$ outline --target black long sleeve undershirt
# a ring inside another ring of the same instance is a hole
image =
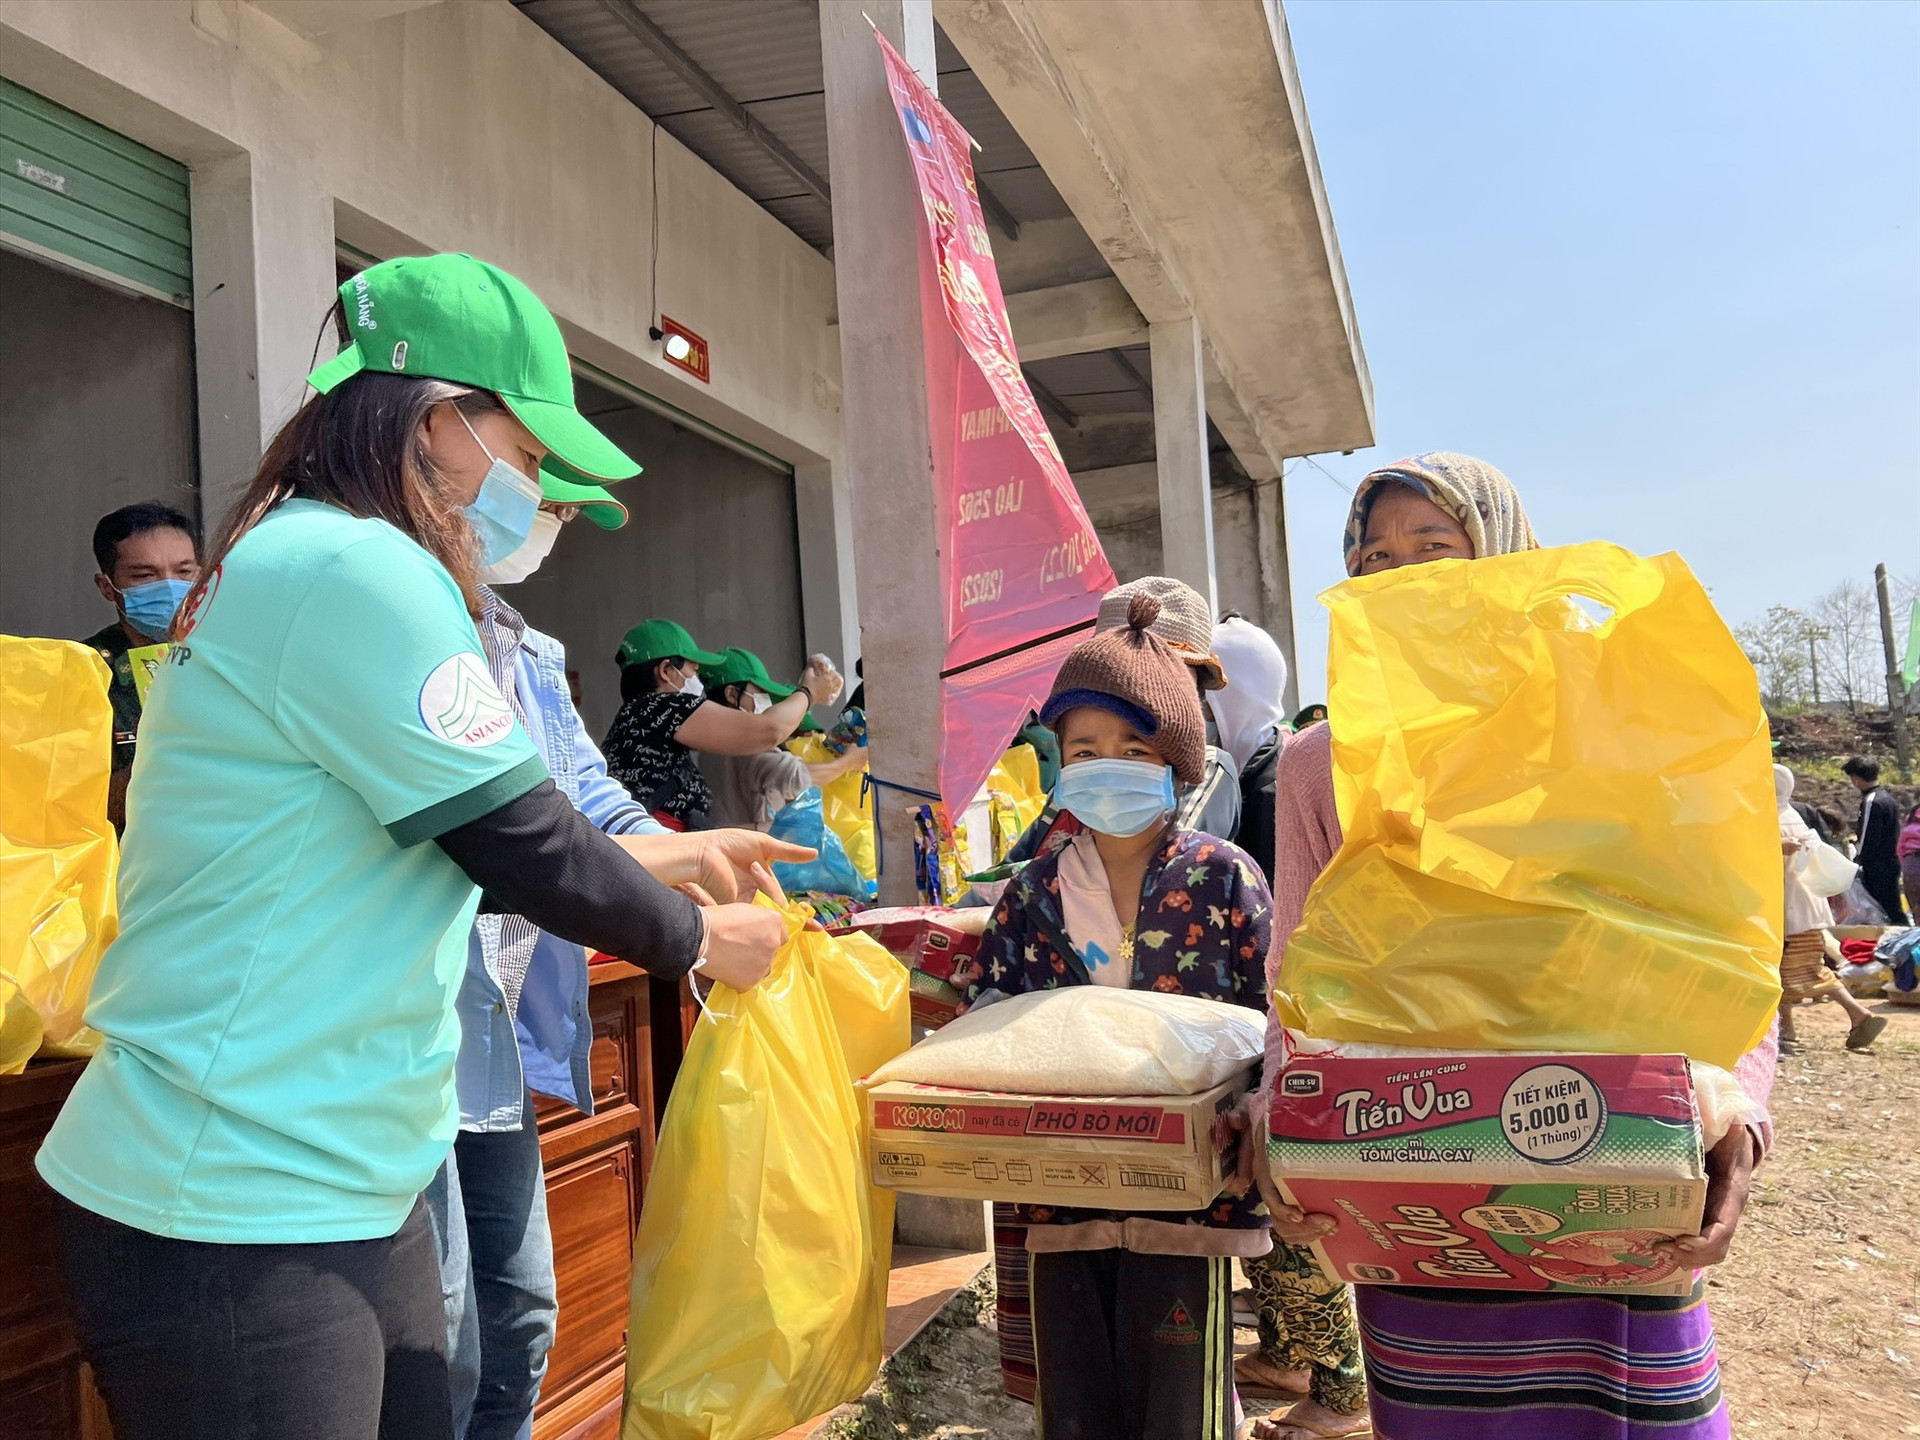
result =
[[[517,914],[559,937],[632,961],[658,976],[673,980],[688,972],[697,958],[704,928],[694,902],[656,880],[590,822],[547,780],[517,799],[437,837],[438,845],[482,890],[484,911]]]

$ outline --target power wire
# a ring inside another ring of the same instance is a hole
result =
[[[1355,489],[1322,466],[1312,455],[1295,457],[1295,465],[1305,463],[1320,473],[1350,498],[1355,494]]]
[[[657,294],[657,279],[660,227],[658,199],[658,142],[661,126],[656,120],[651,131],[650,182],[651,189],[650,208],[649,326],[658,326],[659,314]]]

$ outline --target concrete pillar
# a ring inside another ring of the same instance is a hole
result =
[[[1264,626],[1274,638],[1287,662],[1288,678],[1283,700],[1289,717],[1301,709],[1301,679],[1299,675],[1293,613],[1283,482],[1278,478],[1256,481],[1252,496]],[[1325,683],[1317,679],[1312,688],[1317,696]]]
[[[824,653],[834,658],[848,678],[849,692],[854,685],[852,664],[861,654],[851,493],[846,462],[824,461],[796,466],[794,481],[804,628],[803,641],[808,653]]]
[[[191,179],[194,309],[202,522],[211,532],[254,474],[265,445],[300,403],[319,337],[321,359],[333,355],[336,345],[331,327],[321,334],[322,323],[336,296],[332,197],[309,179],[311,169],[292,157],[263,150],[228,157],[194,168]]]
[[[1198,317],[1151,323],[1149,330],[1155,417],[1155,438],[1161,521],[1163,574],[1185,581],[1205,597],[1210,609],[1217,610],[1203,351]]]
[[[936,82],[931,0],[821,0],[820,16],[829,148],[846,447],[861,638],[872,730],[871,770],[881,780],[934,791],[940,733],[940,665],[945,645],[944,605],[938,581],[939,537],[935,501],[922,312],[923,270],[918,193],[870,19],[933,88]],[[882,903],[910,903],[914,894],[909,796],[882,790],[880,811],[886,870],[881,881]]]

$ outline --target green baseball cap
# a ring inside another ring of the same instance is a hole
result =
[[[433,377],[494,392],[549,451],[548,464],[574,483],[624,479],[639,473],[641,468],[578,412],[565,342],[556,321],[538,298],[513,275],[463,253],[389,259],[367,268],[339,287],[350,336],[349,346],[313,372],[307,382],[323,394],[361,372]]]
[[[602,486],[577,483],[550,469],[547,462],[543,462],[539,480],[543,502],[579,506],[585,517],[601,529],[611,530],[622,528],[629,520],[628,508]]]
[[[703,666],[720,664],[723,656],[699,649],[685,628],[677,623],[663,618],[650,618],[639,623],[627,632],[616,654],[617,661],[622,665],[641,664],[674,657],[689,659]]]
[[[724,651],[717,663],[701,665],[701,680],[709,692],[731,684],[751,684],[764,691],[777,701],[795,694],[796,687],[779,684],[771,679],[764,664],[756,654],[743,648],[731,647]]]

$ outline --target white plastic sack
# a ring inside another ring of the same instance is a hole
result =
[[[869,1083],[908,1082],[1002,1092],[1067,1096],[1178,1095],[1201,1093],[1242,1073],[1263,1055],[1265,1017],[1252,1009],[1202,998],[1097,986],[1076,986],[1019,995],[971,1010],[876,1070]]]
[[[1860,868],[1834,847],[1815,838],[1794,857],[1794,866],[1801,880],[1815,896],[1824,898],[1844,893],[1854,884]]]
[[[1764,1106],[1747,1094],[1729,1070],[1689,1059],[1689,1071],[1702,1130],[1703,1148],[1712,1150],[1735,1124],[1765,1124],[1769,1118]],[[1439,1049],[1317,1039],[1288,1028],[1285,1035],[1288,1061],[1295,1055],[1331,1054],[1355,1058],[1391,1059],[1397,1057],[1449,1057],[1499,1053],[1549,1056],[1558,1052],[1536,1051],[1496,1052]]]
[[[1834,897],[1833,908],[1837,924],[1848,926],[1886,926],[1888,918],[1883,908],[1867,891],[1862,881],[1856,878],[1846,890]]]
[[[1855,998],[1879,999],[1888,983],[1892,981],[1892,971],[1887,965],[1877,959],[1866,964],[1854,963],[1843,963],[1838,968],[1837,974],[1840,981]]]
[[[1689,1061],[1689,1067],[1701,1124],[1704,1148],[1711,1150],[1736,1124],[1763,1125],[1769,1120],[1766,1108],[1749,1095],[1729,1071],[1701,1062]]]

